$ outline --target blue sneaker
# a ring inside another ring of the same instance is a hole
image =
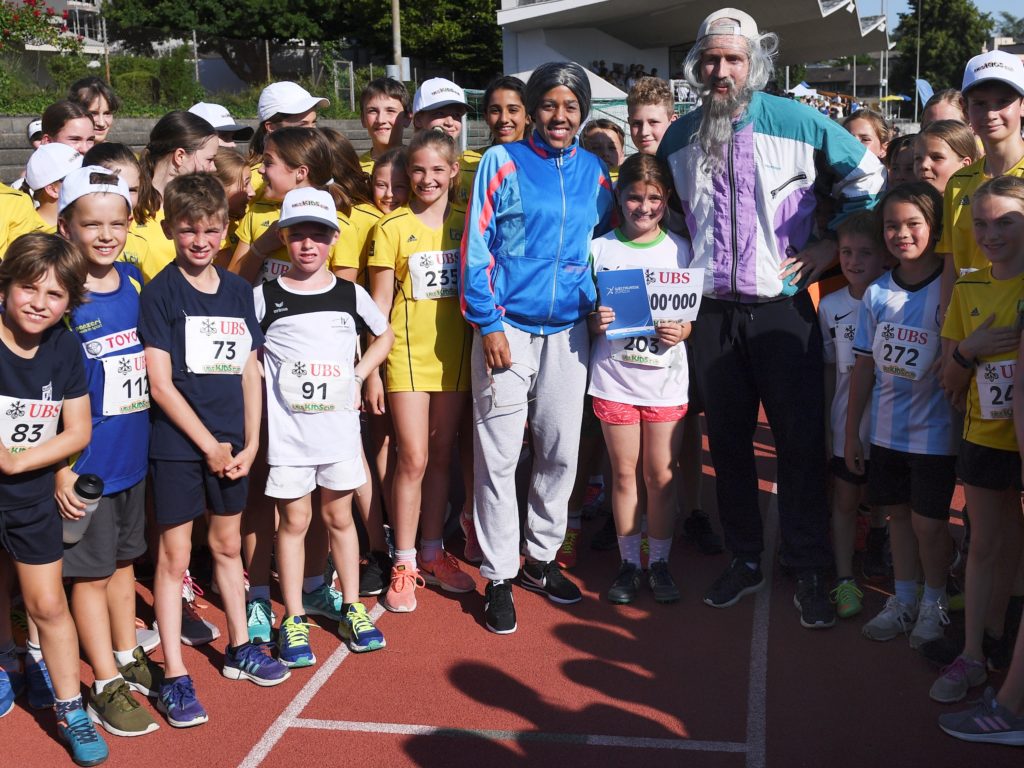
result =
[[[309,642],[309,625],[306,621],[304,616],[288,616],[283,620],[279,630],[279,660],[286,666],[291,668],[312,666],[316,661]]]
[[[55,696],[47,667],[44,660],[35,661],[31,654],[26,654],[24,667],[28,693],[28,702],[31,708],[38,710],[52,708],[55,702]]]
[[[246,643],[241,646],[233,653],[229,648],[226,653],[222,674],[226,678],[236,680],[247,679],[256,684],[265,687],[275,686],[285,681],[290,675],[288,668],[281,662],[272,658],[262,647]]]
[[[208,722],[208,716],[205,710],[197,699],[191,678],[187,675],[178,678],[170,683],[165,683],[161,686],[156,708],[167,717],[168,722],[172,727],[181,728],[196,726]]]
[[[343,619],[339,624],[339,634],[346,640],[349,647],[353,652],[365,652],[386,648],[385,637],[374,624],[362,603],[352,603]]]
[[[0,666],[0,717],[7,715],[13,707],[16,697],[21,694],[24,687],[24,677],[21,672],[10,670]]]
[[[341,593],[325,582],[312,592],[308,593],[304,592],[302,596],[303,609],[307,615],[314,615],[326,617],[340,623],[342,619],[342,606],[343,598]]]
[[[256,599],[248,602],[246,606],[246,610],[249,642],[256,644],[271,643],[274,619],[270,601],[263,599]]]
[[[58,734],[61,740],[65,742],[69,749],[73,761],[80,766],[94,766],[103,763],[107,758],[109,753],[107,745],[95,728],[88,715],[79,703],[76,707],[65,712],[62,716],[58,716]]]

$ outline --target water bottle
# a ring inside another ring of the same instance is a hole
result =
[[[91,520],[92,514],[98,506],[99,501],[103,494],[104,486],[102,479],[98,476],[93,474],[84,474],[79,476],[74,486],[74,493],[86,506],[84,516],[73,520],[63,518],[63,541],[65,545],[71,545],[80,541],[86,531]]]

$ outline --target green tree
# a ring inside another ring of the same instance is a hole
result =
[[[278,43],[292,39],[317,41],[333,39],[341,4],[327,0],[194,0],[186,4],[173,0],[110,0],[103,5],[112,38],[125,41],[129,48],[140,53],[152,54],[152,43],[171,38],[190,39],[193,29],[203,50],[218,53],[237,76],[250,84],[266,80],[264,41]]]
[[[1007,11],[1002,11],[999,15],[1000,19],[999,24],[1000,31],[1003,36],[1013,37],[1018,42],[1024,42],[1024,16],[1016,17]]]
[[[962,80],[964,67],[969,59],[981,52],[994,23],[991,15],[980,12],[971,0],[928,0],[922,5],[920,51],[920,77],[929,82],[936,91],[948,87],[958,88]],[[924,0],[909,0],[909,13],[899,14],[899,22],[895,31],[897,55],[891,61],[890,92],[913,95],[918,45],[918,6]]]

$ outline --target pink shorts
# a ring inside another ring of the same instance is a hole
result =
[[[643,422],[654,423],[673,422],[681,420],[687,412],[687,405],[667,406],[650,406],[626,404],[602,399],[595,396],[593,400],[593,409],[596,417],[602,422],[615,425],[634,425]]]

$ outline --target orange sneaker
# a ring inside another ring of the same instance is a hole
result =
[[[471,576],[461,570],[459,563],[449,552],[441,550],[440,555],[432,560],[426,562],[418,553],[416,562],[426,584],[439,586],[446,591],[460,593],[471,592],[475,590],[475,583]]]
[[[483,560],[483,555],[475,529],[475,522],[472,513],[468,515],[460,514],[460,524],[465,537],[465,542],[464,555],[466,560],[472,563],[481,563]]]
[[[556,555],[555,561],[561,568],[566,569],[573,568],[577,562],[577,543],[581,528],[567,527],[563,542]]]
[[[425,582],[413,565],[409,563],[399,562],[392,567],[389,588],[379,602],[388,610],[394,612],[413,612],[416,607],[415,591],[417,587],[425,586]]]

